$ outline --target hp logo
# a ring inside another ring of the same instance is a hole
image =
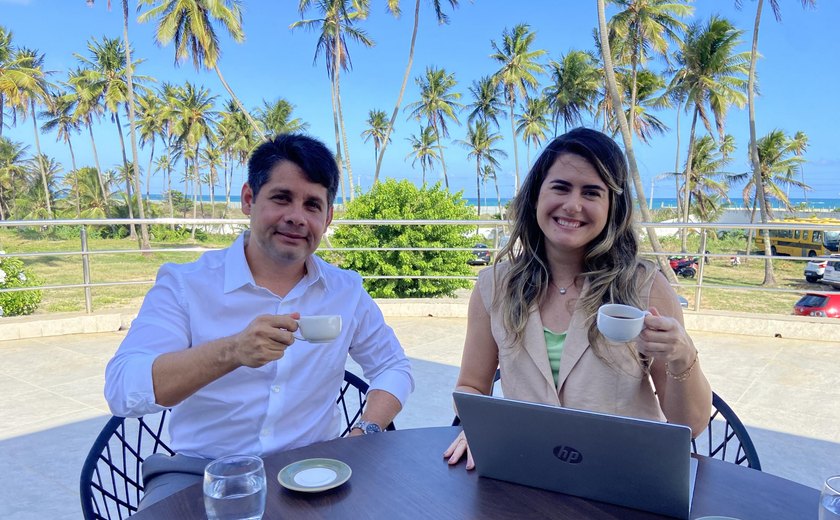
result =
[[[574,464],[578,464],[582,462],[583,456],[579,451],[573,448],[565,446],[558,446],[553,449],[553,455],[563,462]]]

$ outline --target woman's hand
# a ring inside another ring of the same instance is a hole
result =
[[[443,454],[444,458],[448,458],[448,464],[453,465],[458,463],[466,452],[467,457],[466,470],[472,470],[475,466],[474,461],[464,433],[462,430],[456,438]]]
[[[651,314],[645,317],[643,329],[636,341],[636,348],[643,356],[668,363],[680,365],[684,363],[686,366],[691,363],[695,355],[695,349],[684,328],[676,318],[661,315],[655,307],[650,307],[649,310]]]

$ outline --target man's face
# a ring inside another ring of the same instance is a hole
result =
[[[261,188],[256,198],[247,182],[242,188],[242,212],[250,216],[251,230],[248,255],[249,261],[264,262],[268,265],[287,266],[298,263],[302,265],[306,258],[316,250],[324,233],[332,219],[333,209],[327,202],[327,188],[321,184],[310,182],[298,166],[290,161],[281,161],[272,168],[269,179]]]

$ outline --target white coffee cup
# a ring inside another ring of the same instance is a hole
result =
[[[608,339],[615,342],[626,342],[635,339],[643,329],[645,316],[651,313],[631,306],[620,304],[607,304],[601,306],[598,311],[597,318],[597,326],[600,332]]]
[[[302,337],[296,337],[296,339],[303,340],[312,343],[324,343],[329,342],[338,337],[341,332],[342,326],[341,315],[314,315],[312,316],[302,316],[297,322],[299,327],[298,331]]]

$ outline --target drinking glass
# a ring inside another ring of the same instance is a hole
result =
[[[840,520],[840,475],[830,477],[825,481],[820,498],[819,520]]]
[[[264,514],[266,498],[266,477],[262,459],[256,456],[232,455],[213,460],[205,469],[203,486],[205,507],[209,520],[260,520]]]

